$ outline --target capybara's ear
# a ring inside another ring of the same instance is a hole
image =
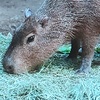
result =
[[[26,8],[24,12],[25,18],[28,18],[32,16],[32,11],[28,8]]]
[[[14,34],[16,31],[16,25],[11,25],[10,28],[12,36],[13,34],[14,36]]]
[[[25,22],[31,22],[32,20],[32,12],[28,7],[27,10],[26,8],[24,12],[25,18]]]
[[[49,18],[46,16],[45,16],[39,20],[39,22],[44,29],[48,24]]]

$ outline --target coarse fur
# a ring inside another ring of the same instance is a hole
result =
[[[45,1],[38,11],[35,14],[35,16],[31,16],[25,19],[25,20],[14,32],[13,38],[11,43],[7,51],[4,56],[3,61],[4,69],[9,73],[20,73],[27,72],[31,70],[37,69],[38,66],[42,64],[46,60],[54,53],[59,46],[67,42],[67,38],[71,37],[72,48],[68,58],[76,58],[80,47],[80,41],[82,45],[82,63],[80,69],[76,72],[81,73],[86,73],[90,72],[92,59],[93,59],[94,51],[95,46],[99,38],[100,32],[100,0],[45,0]],[[32,36],[34,36],[34,41],[27,43],[28,38]]]

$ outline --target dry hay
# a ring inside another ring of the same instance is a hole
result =
[[[17,75],[13,75],[3,72],[2,68],[2,64],[0,63],[0,96],[0,100],[100,100],[100,65],[92,65],[93,68],[90,74],[88,75],[76,75],[75,72],[74,67],[79,65],[79,63],[75,64],[68,63],[64,62],[63,58],[58,55],[55,54],[54,57],[51,58],[46,65],[42,66],[42,67],[39,72],[31,73],[29,75],[29,73]],[[0,35],[0,62],[1,62],[2,57],[12,38],[10,34],[7,35],[9,36],[3,36],[1,33]],[[97,56],[97,57],[99,60],[100,56]]]

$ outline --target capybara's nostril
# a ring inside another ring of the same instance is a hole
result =
[[[5,72],[12,74],[14,73],[14,69],[13,66],[5,66],[4,69]]]

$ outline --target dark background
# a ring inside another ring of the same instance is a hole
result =
[[[21,23],[24,19],[24,15],[23,11],[26,10],[24,9],[29,7],[34,12],[40,7],[44,0],[0,0],[0,32],[5,33],[7,33],[11,31],[10,28],[11,25],[17,25]]]

